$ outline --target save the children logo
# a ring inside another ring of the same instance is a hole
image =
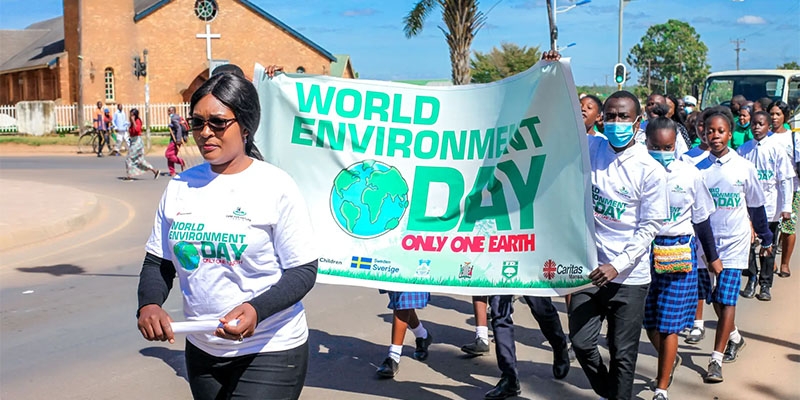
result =
[[[348,235],[361,239],[373,238],[384,234],[398,227],[409,205],[408,196],[409,187],[406,181],[397,168],[374,160],[366,160],[354,164],[340,171],[334,179],[330,197],[330,204],[331,212],[338,226]]]

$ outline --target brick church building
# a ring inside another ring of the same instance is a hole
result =
[[[36,23],[23,30],[0,30],[0,104],[12,104],[24,100],[54,100],[62,104],[78,102],[79,79],[82,75],[83,104],[92,104],[99,100],[107,104],[144,102],[145,78],[134,76],[134,57],[143,57],[143,50],[147,50],[146,69],[152,103],[174,103],[188,101],[193,91],[209,77],[209,67],[229,62],[239,65],[250,78],[255,63],[283,65],[287,72],[299,72],[355,78],[349,56],[333,54],[248,0],[63,0],[64,16]]]

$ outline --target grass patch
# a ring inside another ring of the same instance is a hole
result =
[[[332,269],[324,269],[320,268],[318,273],[334,276],[384,282],[416,284],[456,287],[504,288],[518,288],[522,289],[537,288],[570,288],[583,286],[591,282],[591,279],[573,280],[564,280],[544,281],[524,282],[517,279],[492,281],[484,278],[460,279],[456,277],[436,278],[407,277],[395,276],[364,271]]]

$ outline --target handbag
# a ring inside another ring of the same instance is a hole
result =
[[[692,256],[692,251],[690,243],[669,245],[659,245],[653,242],[653,267],[656,273],[686,273],[691,271],[693,267]]]

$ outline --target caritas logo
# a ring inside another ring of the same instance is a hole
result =
[[[548,280],[552,280],[555,276],[556,272],[556,264],[552,259],[548,259],[544,264],[543,269],[543,274],[544,278]]]

